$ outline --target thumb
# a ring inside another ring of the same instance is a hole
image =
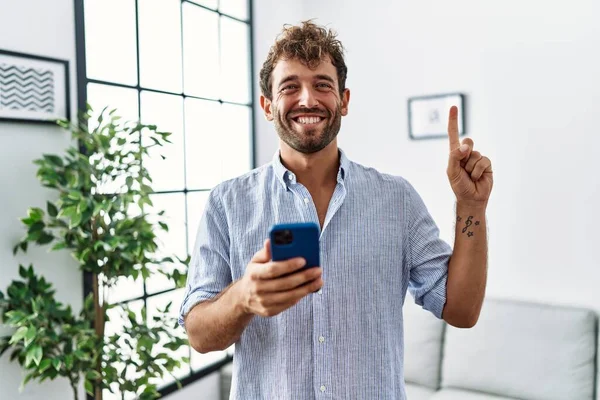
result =
[[[258,251],[252,258],[252,262],[261,263],[265,263],[270,261],[272,256],[271,253],[270,239],[266,239],[268,240],[265,240],[263,248]]]
[[[460,171],[461,167],[461,161],[468,155],[469,151],[469,145],[464,143],[457,148],[451,151],[449,156],[448,171],[448,176],[457,176]]]

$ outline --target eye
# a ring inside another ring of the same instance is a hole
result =
[[[294,84],[290,84],[290,85],[285,86],[279,91],[286,93],[284,92],[289,92],[294,90],[298,88],[298,86]]]
[[[317,88],[322,89],[332,89],[332,85],[328,83],[322,82],[317,84]]]

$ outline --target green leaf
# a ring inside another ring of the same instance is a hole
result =
[[[66,369],[70,371],[72,369],[73,365],[73,356],[70,354],[69,354],[65,356],[65,365]]]
[[[80,191],[75,190],[71,190],[68,194],[68,198],[74,200],[78,201],[79,200],[82,198],[82,195]]]
[[[82,262],[86,261],[89,256],[91,252],[91,249],[87,248],[88,249],[82,250],[84,251],[80,254],[79,259]]]
[[[21,222],[26,225],[29,226],[35,223],[36,221],[33,220],[29,217],[24,217],[26,218],[21,218]]]
[[[103,379],[100,373],[98,371],[94,370],[89,370],[86,374],[86,379],[90,380],[90,381]]]
[[[55,237],[51,234],[47,232],[42,232],[41,236],[38,238],[37,243],[41,245],[44,245],[50,243],[54,238]]]
[[[78,186],[79,176],[77,173],[74,173],[72,172],[67,175],[67,180],[70,187],[76,187]]]
[[[35,326],[31,325],[33,326],[29,326],[26,333],[24,337],[24,343],[25,347],[29,346],[29,345],[35,338],[37,332]]]
[[[90,381],[86,379],[84,385],[86,391],[89,395],[93,396],[94,394],[94,390],[93,385]]]
[[[28,350],[26,354],[25,365],[25,367],[29,367],[32,366],[32,362],[37,366],[38,366],[43,354],[41,346],[37,345],[35,345]]]
[[[138,202],[138,206],[139,205],[141,209],[145,203],[146,204],[150,206],[153,206],[153,204],[149,197],[145,196],[142,196]]]
[[[77,206],[67,206],[69,207],[62,208],[59,213],[58,216],[61,217],[63,216],[69,218],[73,218],[77,213]]]
[[[35,364],[39,366],[40,363],[43,355],[43,352],[41,346],[37,345],[38,346],[34,346],[30,351],[34,352],[33,353],[33,360],[35,363]]]
[[[74,356],[80,360],[85,360],[89,359],[88,355],[84,352],[80,350],[76,350],[73,354]]]
[[[28,215],[31,220],[36,221],[42,220],[44,215],[44,211],[39,208],[35,207],[34,208],[30,208],[28,211]]]
[[[167,232],[168,232],[169,229],[167,224],[163,222],[158,222],[158,223],[163,230]]]
[[[42,231],[40,230],[36,231],[34,231],[28,234],[25,240],[30,241],[37,241],[42,235]]]
[[[9,342],[9,344],[13,344],[17,343],[25,337],[27,333],[28,329],[28,327],[24,326],[22,326],[13,334]]]
[[[48,201],[47,204],[47,211],[49,216],[52,217],[56,217],[58,213],[58,211],[55,205]]]
[[[43,157],[52,164],[57,167],[63,167],[63,162],[61,158],[55,155],[48,155],[44,154]]]
[[[70,229],[71,228],[78,226],[81,223],[82,219],[82,215],[81,213],[77,213],[71,217],[70,225]]]
[[[96,216],[97,216],[102,209],[103,211],[103,204],[102,202],[98,202],[94,205],[93,214],[91,215]]]
[[[153,189],[149,186],[144,184],[141,184],[140,187],[141,192],[146,193],[144,194],[149,194],[153,193]]]
[[[5,316],[6,318],[5,323],[9,326],[15,326],[25,319],[27,315],[23,312],[18,310],[12,310],[14,311],[10,311],[6,312]],[[3,295],[1,291],[0,293],[0,299],[4,298],[3,297]]]
[[[32,233],[43,230],[45,227],[45,223],[42,221],[36,221],[36,222],[29,226],[28,233]]]
[[[58,371],[59,371],[62,364],[61,360],[57,358],[55,358],[52,360],[52,364],[55,370]]]
[[[44,372],[46,370],[51,366],[52,362],[52,360],[50,359],[45,359],[41,361],[39,365],[39,370],[40,372]]]
[[[54,245],[51,249],[51,251],[54,251],[63,249],[67,247],[67,244],[64,242],[58,242],[58,243]]]
[[[87,210],[88,206],[87,199],[83,198],[82,198],[79,203],[77,207],[77,209],[78,213],[82,213]]]

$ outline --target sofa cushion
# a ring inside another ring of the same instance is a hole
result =
[[[424,387],[408,383],[404,386],[406,387],[406,392],[408,400],[430,400],[436,392],[434,390]]]
[[[407,382],[413,383],[433,389],[438,389],[440,385],[440,371],[442,351],[442,342],[445,325],[443,321],[438,319],[429,312],[414,303],[413,299],[408,296],[403,307],[404,319],[404,377]]]
[[[471,329],[447,328],[444,346],[444,357],[442,365],[442,387],[453,387],[530,400],[592,399],[594,391],[595,355],[597,316],[590,310],[558,306],[541,305],[510,301],[488,300],[484,305],[478,325]]]
[[[456,389],[442,389],[434,394],[429,400],[518,400],[513,398],[488,394],[485,393],[468,391]],[[409,395],[407,399],[412,400]]]

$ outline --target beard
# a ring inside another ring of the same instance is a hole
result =
[[[279,137],[288,145],[295,150],[304,154],[310,154],[315,153],[323,149],[331,143],[338,135],[341,125],[341,105],[339,103],[333,116],[329,110],[311,109],[303,109],[301,113],[315,114],[326,118],[320,123],[324,126],[309,129],[303,128],[299,128],[300,123],[295,122],[288,116],[299,110],[289,112],[283,117],[278,109],[274,107],[274,125]]]

